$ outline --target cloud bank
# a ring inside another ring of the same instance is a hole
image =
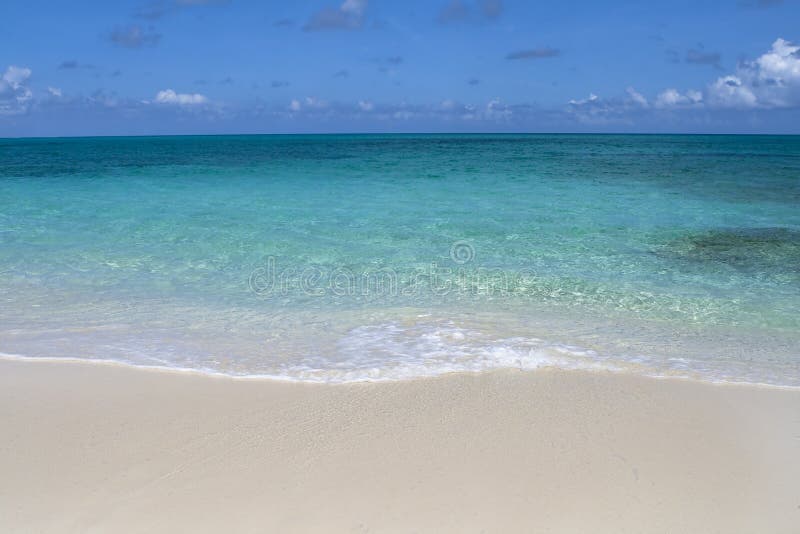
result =
[[[202,94],[194,93],[177,93],[171,89],[168,89],[157,92],[154,102],[161,104],[186,105],[193,105],[204,104],[208,102],[208,98]]]
[[[669,131],[689,131],[730,130],[729,124],[756,124],[760,117],[767,117],[785,131],[797,131],[796,125],[800,119],[800,46],[778,37],[768,50],[753,60],[743,61],[731,72],[709,77],[708,83],[699,87],[668,86],[646,95],[630,85],[618,95],[602,95],[599,91],[575,98],[560,105],[541,106],[534,103],[510,103],[477,90],[466,102],[441,94],[436,101],[407,103],[376,100],[367,87],[360,87],[350,99],[326,100],[325,95],[287,98],[258,95],[247,101],[229,102],[212,100],[204,94],[164,89],[145,99],[122,95],[101,87],[87,96],[63,91],[56,85],[32,84],[32,70],[26,67],[9,65],[0,77],[0,116],[9,118],[0,122],[0,131],[14,135],[22,131],[39,132],[37,124],[48,124],[53,128],[67,128],[91,115],[108,125],[108,132],[125,133],[129,120],[139,120],[144,134],[152,124],[183,124],[218,125],[221,131],[233,131],[248,123],[256,131],[307,129],[311,131],[370,131]],[[558,55],[556,49],[540,48],[511,52],[509,59],[531,60]],[[372,60],[387,68],[404,62],[400,56],[381,56]],[[287,88],[288,82],[276,78],[265,88]],[[83,67],[73,59],[61,64],[63,70]],[[466,80],[471,86],[483,85],[477,76]],[[23,117],[34,114],[38,117],[29,121]],[[272,94],[285,94],[283,89]],[[336,74],[345,77],[345,70]]]
[[[735,73],[718,78],[708,89],[708,100],[712,106],[731,108],[781,108],[800,106],[800,47],[779,37],[773,44],[772,49],[755,60],[740,63]]]
[[[658,93],[652,102],[632,88],[628,88],[627,97],[605,99],[593,94],[587,98],[569,101],[567,110],[582,122],[627,120],[647,109],[659,112],[674,112],[684,110],[704,110],[712,112],[730,110],[775,110],[800,108],[800,46],[779,37],[772,45],[770,50],[752,61],[742,61],[734,73],[721,76],[707,85],[703,90],[667,88]],[[699,62],[706,64],[716,64],[716,54],[694,58]]]
[[[28,81],[33,73],[30,68],[13,66],[8,66],[6,70],[0,78],[0,115],[13,115],[25,113],[32,98],[32,92],[28,85]]]

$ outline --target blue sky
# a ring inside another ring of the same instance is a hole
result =
[[[365,0],[282,2],[231,0],[158,0],[57,2],[5,0],[2,7],[3,45],[0,49],[0,136],[311,132],[517,132],[731,132],[800,133],[800,47],[800,1],[762,0],[639,2],[472,0],[389,1]]]

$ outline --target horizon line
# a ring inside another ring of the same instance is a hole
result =
[[[157,134],[122,134],[100,135],[84,135],[22,136],[10,137],[0,136],[0,141],[17,140],[60,139],[148,138],[189,137],[239,137],[294,136],[298,137],[305,136],[538,136],[666,136],[729,136],[752,137],[799,137],[800,133],[774,133],[708,132],[627,132],[623,131],[615,132],[538,132],[421,132],[277,132],[255,133],[203,133],[183,134],[179,133]]]

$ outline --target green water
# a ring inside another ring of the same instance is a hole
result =
[[[799,386],[800,370],[800,136],[653,136],[503,135],[343,136],[250,136],[0,140],[0,352],[18,356],[103,359],[241,375],[327,381],[404,378],[456,371],[511,367],[586,368]]]

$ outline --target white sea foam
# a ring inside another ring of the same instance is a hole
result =
[[[476,372],[504,368],[531,370],[547,367],[566,369],[614,369],[613,365],[605,362],[593,351],[565,345],[549,343],[538,338],[528,337],[495,338],[479,331],[460,327],[451,322],[405,325],[395,322],[357,327],[340,339],[332,356],[306,357],[297,363],[283,367],[284,374],[306,381],[338,382],[396,380],[438,375],[453,372]]]
[[[425,314],[403,320],[377,322],[347,329],[331,337],[331,341],[310,352],[308,345],[285,354],[280,352],[254,353],[245,360],[224,356],[222,352],[193,353],[189,346],[143,339],[141,335],[128,337],[127,342],[101,343],[96,331],[92,337],[95,341],[93,354],[80,358],[70,354],[81,354],[80,350],[61,352],[57,355],[33,353],[15,354],[0,353],[0,358],[46,361],[83,361],[96,363],[129,365],[143,368],[226,376],[241,379],[263,379],[316,383],[340,383],[405,380],[461,372],[475,373],[501,369],[516,369],[526,371],[548,368],[571,370],[626,372],[661,378],[690,378],[713,382],[728,382],[790,387],[797,387],[789,375],[748,375],[748,369],[736,362],[717,365],[710,361],[679,357],[661,357],[642,355],[613,354],[529,336],[503,336],[493,330]]]
[[[457,326],[452,323],[402,325],[396,321],[354,328],[339,340],[332,354],[321,356],[307,356],[293,362],[279,365],[273,373],[257,373],[227,372],[223,369],[204,366],[190,367],[175,365],[172,359],[126,357],[118,360],[114,359],[39,357],[0,353],[0,358],[11,359],[62,361],[89,361],[99,363],[115,363],[147,368],[196,372],[211,374],[308,382],[340,383],[366,381],[389,381],[427,377],[456,372],[478,372],[496,369],[509,369],[532,370],[548,367],[564,369],[616,369],[593,351],[554,343],[531,337],[494,338],[478,331]]]

